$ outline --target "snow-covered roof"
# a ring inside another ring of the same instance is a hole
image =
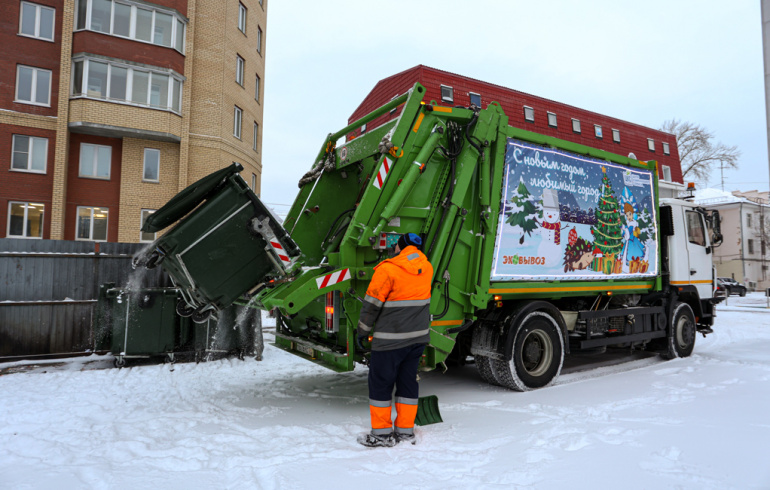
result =
[[[694,202],[701,205],[734,203],[741,202],[748,202],[747,199],[738,197],[729,192],[713,188],[698,189],[694,195]]]

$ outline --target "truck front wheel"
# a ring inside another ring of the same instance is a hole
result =
[[[674,310],[672,326],[673,330],[668,337],[668,341],[667,358],[672,359],[679,357],[687,357],[691,355],[693,351],[697,332],[694,314],[690,306],[685,303],[677,303]]]
[[[508,361],[494,360],[492,365],[495,378],[501,385],[517,391],[525,391],[545,387],[554,381],[559,374],[563,363],[564,353],[564,341],[556,320],[548,313],[541,311],[530,312],[521,322],[513,333],[512,344],[512,358]]]

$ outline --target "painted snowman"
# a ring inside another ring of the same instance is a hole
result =
[[[546,265],[551,266],[558,264],[562,257],[561,236],[561,229],[558,191],[553,189],[544,189],[542,194],[543,212],[543,217],[540,226],[541,242],[538,248],[538,255],[545,258]]]
[[[560,213],[558,199],[558,192],[553,189],[545,189],[542,196],[543,204],[543,221],[540,230],[542,238],[542,242],[546,242],[555,245],[560,245],[561,241],[560,230],[561,232]]]

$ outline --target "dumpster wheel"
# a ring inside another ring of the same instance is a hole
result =
[[[204,323],[208,321],[212,314],[214,310],[212,309],[206,309],[209,305],[204,305],[199,307],[192,312],[191,317],[194,323]]]
[[[195,311],[195,307],[188,305],[184,299],[179,299],[176,305],[176,313],[180,316],[186,318],[192,316]]]
[[[117,368],[121,368],[125,366],[126,364],[126,359],[121,356],[117,357],[116,357],[114,361],[114,366]]]

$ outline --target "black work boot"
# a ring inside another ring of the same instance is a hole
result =
[[[383,435],[377,435],[370,433],[365,434],[358,435],[357,442],[367,447],[392,447],[396,445],[396,441],[392,433]]]
[[[408,442],[415,446],[416,443],[416,438],[414,433],[409,434],[407,433],[402,433],[396,432],[395,435],[395,440],[396,444],[403,442]]]

